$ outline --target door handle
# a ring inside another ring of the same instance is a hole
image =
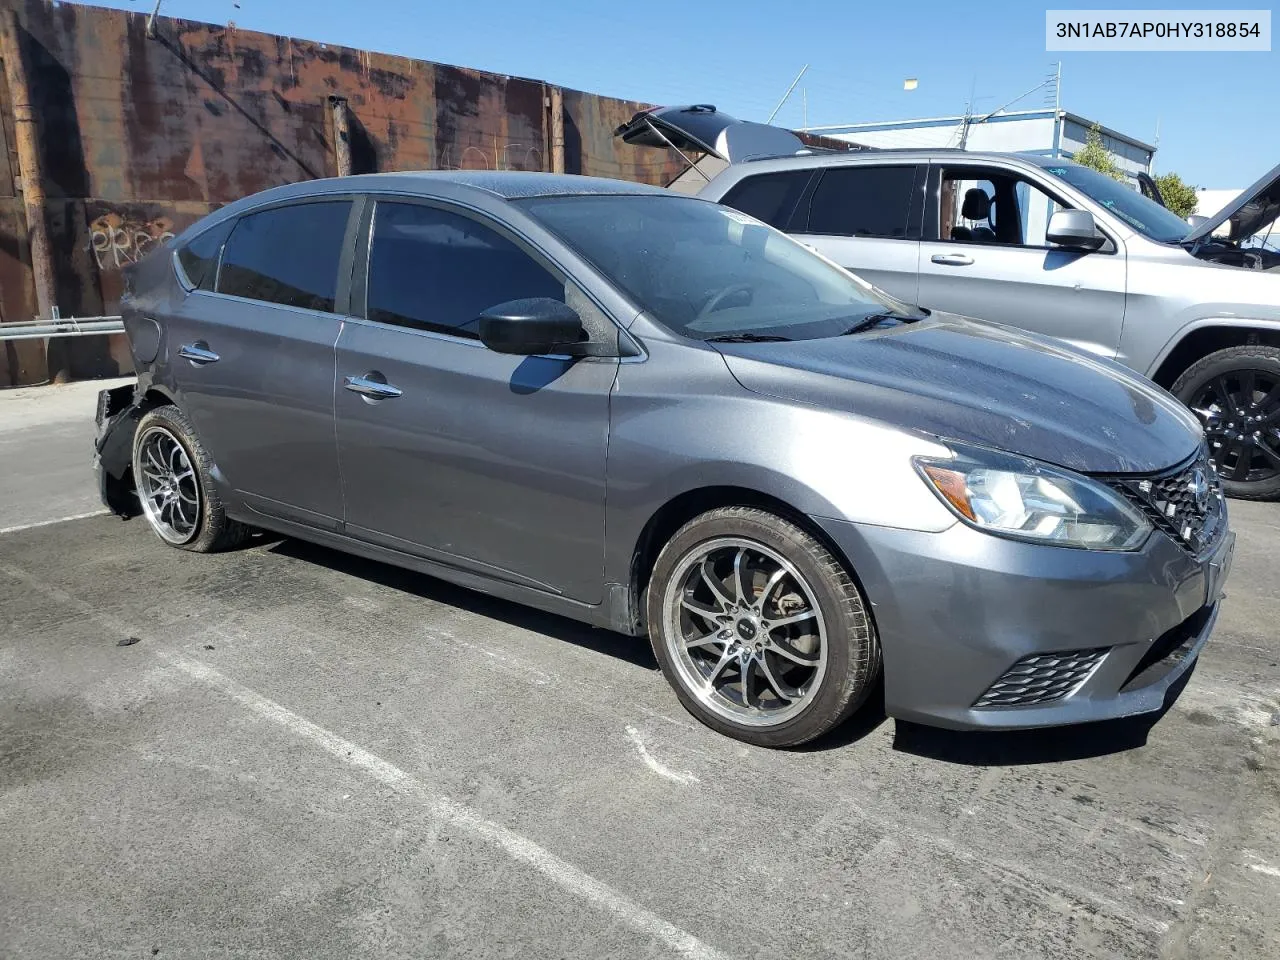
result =
[[[967,266],[973,264],[974,260],[970,257],[962,254],[939,254],[931,256],[931,262],[938,265],[955,266]]]
[[[196,341],[195,343],[182,345],[179,351],[179,356],[190,361],[193,366],[200,366],[216,362],[220,359],[219,355],[209,349],[208,344],[203,341]]]
[[[363,376],[348,376],[344,378],[344,385],[346,389],[359,394],[367,400],[374,401],[395,398],[402,396],[402,390],[380,379],[373,379],[374,376],[381,376],[372,372]]]

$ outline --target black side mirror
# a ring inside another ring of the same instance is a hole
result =
[[[554,353],[579,353],[583,330],[583,324],[577,312],[563,302],[548,298],[533,298],[510,301],[493,306],[481,313],[478,319],[480,339],[486,347],[500,353],[523,355],[534,355]]]
[[[1084,210],[1071,209],[1055,211],[1050,217],[1046,233],[1048,243],[1065,248],[1081,250],[1097,250],[1106,243],[1106,237],[1098,230],[1092,213]]]

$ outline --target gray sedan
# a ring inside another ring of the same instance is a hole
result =
[[[1156,710],[1211,634],[1233,546],[1223,499],[1195,417],[1150,382],[1058,342],[903,305],[749,215],[709,202],[623,182],[547,175],[462,172],[365,176],[287,185],[218,210],[128,272],[124,312],[139,385],[101,397],[98,451],[103,498],[122,514],[141,512],[164,543],[191,551],[230,549],[261,528],[391,563],[651,641],[664,673],[688,711],[723,733],[764,746],[795,745],[823,734],[854,712],[881,680],[889,715],[959,728],[1048,726]]]

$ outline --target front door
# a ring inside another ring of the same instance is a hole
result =
[[[341,261],[352,201],[341,199],[277,206],[238,218],[223,246],[218,234],[194,240],[178,257],[201,273],[192,292],[166,316],[167,369],[180,403],[212,457],[222,481],[248,506],[262,514],[334,528],[341,522],[342,506],[333,420],[333,350],[342,321],[335,311]],[[215,260],[201,265],[196,255]]]
[[[921,217],[924,167],[911,164],[879,165],[860,163],[826,168],[809,196],[803,199],[792,228],[797,240],[908,304],[917,304]]]
[[[1124,248],[1111,238],[1102,250],[1086,252],[1051,247],[1046,241],[1047,220],[1055,210],[1070,207],[1041,184],[1013,169],[963,164],[948,164],[931,168],[930,202],[920,258],[919,303],[925,306],[1022,328],[1062,339],[1098,355],[1114,359],[1118,350],[1125,308],[1126,268]]]
[[[454,209],[419,202],[378,200],[372,220],[364,318],[348,322],[338,342],[336,398],[338,446],[345,493],[348,534],[474,572],[591,603],[602,600],[605,472],[610,394],[619,361],[615,358],[520,357],[492,352],[479,342],[475,318],[486,308],[514,299],[550,296],[575,306],[593,336],[608,320],[573,285],[493,223]]]

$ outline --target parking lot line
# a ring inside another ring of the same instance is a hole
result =
[[[0,535],[8,534],[62,523],[104,515],[109,512],[104,508],[96,510],[45,520],[8,526],[0,528]]]
[[[486,819],[474,811],[446,797],[433,794],[426,785],[411,774],[198,661],[164,651],[158,655],[176,669],[226,695],[250,711],[285,728],[342,761],[361,770],[403,796],[424,806],[432,817],[498,847],[515,860],[525,863],[566,891],[615,915],[625,925],[666,945],[678,955],[692,960],[727,960],[726,956],[691,934],[627,899],[618,891],[558,857],[526,837]]]

